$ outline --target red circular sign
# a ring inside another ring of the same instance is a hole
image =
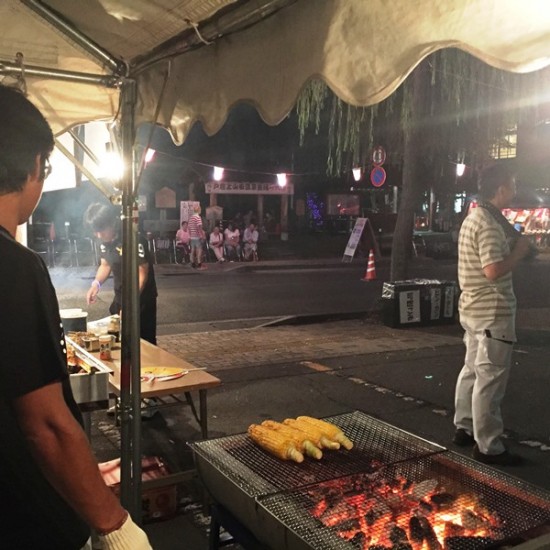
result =
[[[370,180],[373,186],[377,187],[381,187],[385,183],[386,179],[386,173],[384,169],[380,166],[375,166],[371,172],[370,176]]]
[[[385,150],[382,146],[378,146],[374,149],[372,157],[373,163],[375,166],[379,166],[383,165],[386,159],[386,154]]]

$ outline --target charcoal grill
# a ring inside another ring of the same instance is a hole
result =
[[[368,503],[377,513],[388,503],[379,495],[384,483],[395,488],[396,479],[409,485],[405,488],[416,500],[409,511],[400,515],[400,522],[415,514],[434,503],[422,491],[428,484],[433,491],[452,499],[444,504],[445,512],[451,514],[458,505],[451,497],[456,497],[462,506],[464,495],[475,495],[477,510],[470,521],[486,520],[490,526],[480,536],[462,532],[449,532],[441,549],[470,550],[511,547],[526,539],[533,530],[550,524],[550,493],[463,457],[357,411],[326,419],[340,427],[354,442],[353,450],[326,451],[321,461],[306,460],[301,464],[281,461],[269,455],[254,445],[246,434],[242,434],[199,442],[192,445],[199,474],[215,501],[227,509],[264,544],[274,550],[319,550],[326,549],[347,550],[375,548],[438,548],[431,540],[408,547],[397,542],[389,546],[375,542],[388,535],[379,531],[388,529],[388,521],[373,523],[370,543],[357,527],[359,521],[364,533],[365,519],[370,512],[362,505],[357,510],[358,520],[349,509],[341,522],[338,518],[343,505],[338,501],[327,506],[321,496],[341,492],[351,502],[370,493]],[[393,495],[390,506],[397,506]],[[327,508],[321,511],[316,508],[321,504]],[[550,546],[531,546],[537,549]],[[402,501],[408,503],[411,496]]]

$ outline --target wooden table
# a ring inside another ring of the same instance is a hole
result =
[[[142,339],[140,344],[141,358],[141,368],[153,367],[178,367],[189,371],[188,374],[174,380],[166,381],[153,380],[153,384],[142,380],[141,387],[141,398],[158,400],[152,407],[160,407],[168,405],[187,403],[190,407],[201,429],[202,437],[206,439],[208,435],[207,398],[207,390],[222,384],[219,379],[203,370],[198,369],[191,364]],[[111,368],[113,372],[109,379],[110,387],[116,398],[115,413],[117,418],[121,389],[120,379],[121,363],[121,351],[118,345],[112,352],[112,361],[100,360],[107,366]],[[199,412],[198,414],[191,395],[192,391],[199,391]],[[185,394],[185,401],[178,398],[180,394]],[[99,351],[93,354],[99,358]]]

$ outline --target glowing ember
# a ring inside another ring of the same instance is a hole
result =
[[[446,488],[441,481],[430,479],[414,483],[402,477],[387,479],[374,476],[360,475],[352,477],[323,483],[308,492],[312,503],[311,514],[340,537],[349,541],[362,550],[446,550],[468,547],[468,543],[477,542],[482,546],[501,537],[502,524],[497,514],[489,511],[472,495],[459,493],[450,482]]]

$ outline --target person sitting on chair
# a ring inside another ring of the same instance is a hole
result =
[[[226,251],[226,255],[232,262],[231,257],[236,255],[237,259],[240,258],[240,234],[239,229],[235,228],[234,223],[229,221],[228,227],[224,232],[224,244]]]
[[[244,244],[244,259],[247,260],[253,259],[257,262],[257,244],[259,236],[258,232],[254,223],[250,223],[250,225],[245,229],[243,238]]]
[[[224,248],[223,243],[224,239],[222,234],[220,232],[220,228],[217,226],[215,226],[209,238],[210,248],[214,251],[217,261],[221,263],[225,261],[224,254]]]
[[[181,263],[189,263],[190,259],[190,237],[188,229],[188,222],[184,220],[181,224],[181,228],[177,231],[176,236],[176,249],[180,251],[182,255],[182,259]]]

